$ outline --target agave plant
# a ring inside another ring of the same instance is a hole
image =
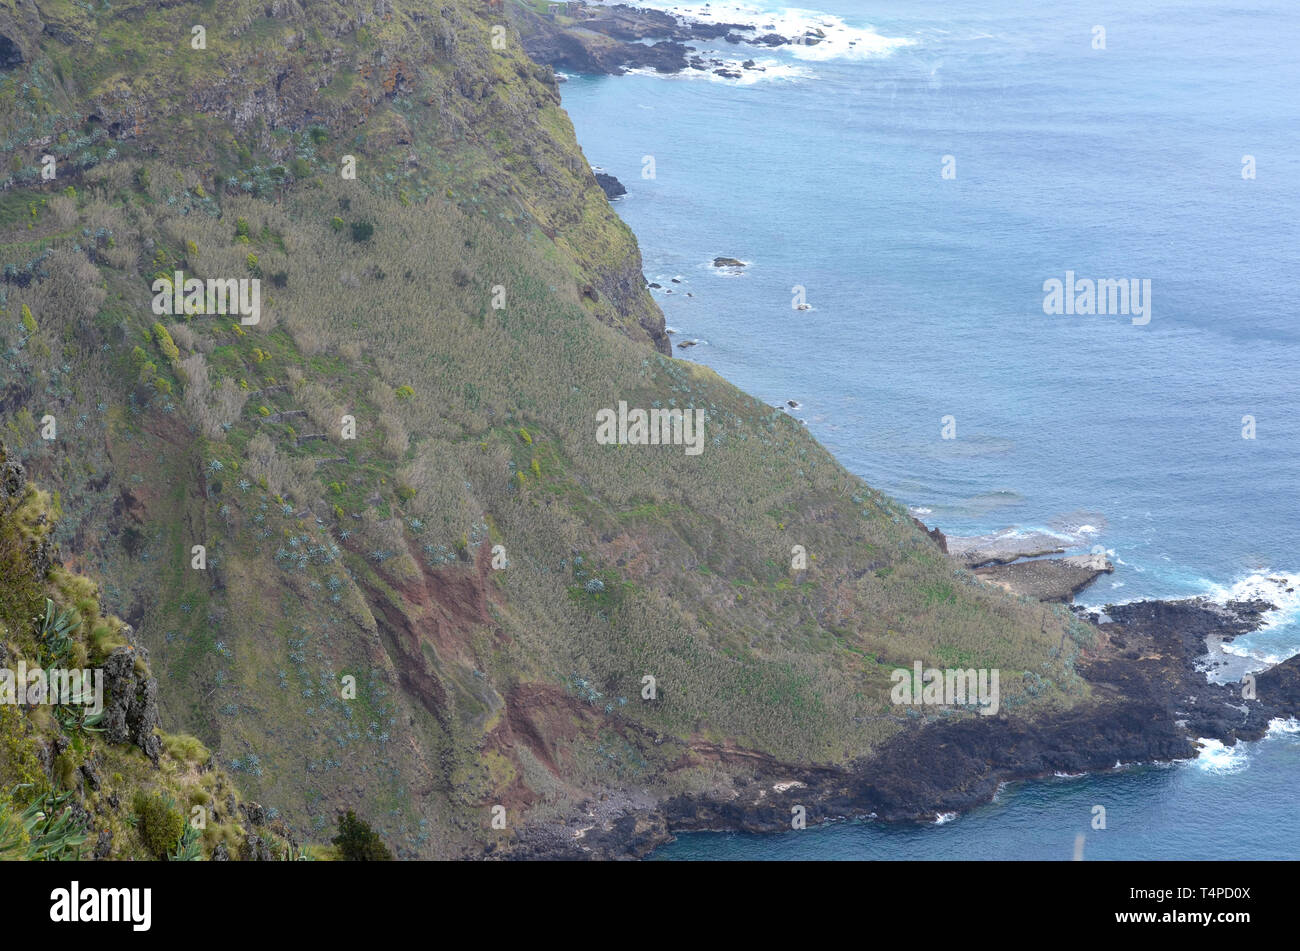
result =
[[[102,733],[105,728],[100,725],[106,714],[103,710],[94,714],[88,714],[83,705],[65,705],[61,704],[54,709],[55,716],[65,733],[70,735],[82,730],[87,732]]]
[[[39,644],[44,655],[46,666],[59,666],[71,658],[73,642],[70,633],[80,624],[80,619],[75,610],[65,610],[56,616],[54,612],[55,608],[53,601],[47,598],[45,615],[38,633]]]
[[[51,791],[39,797],[17,816],[13,816],[8,803],[0,807],[0,855],[7,856],[17,851],[18,857],[31,861],[80,860],[81,847],[89,837],[75,817],[69,802],[73,795],[71,791],[60,793]],[[21,789],[30,788],[30,784],[22,784],[14,788],[14,793]]]
[[[187,822],[181,837],[174,852],[168,856],[170,861],[200,861],[203,857],[199,832],[193,825]]]

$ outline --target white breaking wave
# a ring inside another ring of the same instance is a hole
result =
[[[1239,772],[1247,768],[1249,761],[1245,743],[1240,742],[1230,748],[1218,740],[1202,738],[1195,741],[1202,747],[1194,762],[1203,771],[1220,774],[1227,774]]]
[[[640,5],[650,8],[665,11],[690,21],[705,23],[741,23],[755,27],[754,34],[737,31],[738,35],[747,38],[774,33],[793,41],[811,34],[820,41],[812,45],[791,44],[775,48],[789,52],[798,59],[812,62],[846,59],[865,59],[886,56],[898,49],[914,45],[916,40],[904,37],[889,37],[882,35],[872,27],[856,27],[848,25],[841,17],[813,10],[792,7],[773,10],[763,5],[743,2],[673,4],[664,0],[653,0]]]
[[[1300,734],[1300,720],[1293,718],[1275,718],[1269,722],[1267,736],[1290,735],[1295,735]]]
[[[1265,613],[1260,629],[1221,646],[1224,653],[1246,658],[1264,667],[1276,665],[1300,652],[1300,632],[1292,628],[1300,618],[1300,578],[1293,574],[1266,571],[1253,574],[1228,586],[1210,584],[1207,596],[1213,603],[1222,604],[1234,601],[1264,600],[1276,606],[1276,610]],[[1270,638],[1269,631],[1275,631]]]
[[[661,73],[650,67],[639,67],[627,70],[629,75],[653,76],[663,79],[694,79],[748,86],[765,81],[791,81],[807,79],[813,76],[812,71],[806,67],[773,59],[753,60],[758,68],[744,69],[742,59],[721,60],[722,66],[709,65],[703,70],[687,68],[675,73]],[[736,76],[722,76],[715,73],[715,69],[724,69],[740,75]]]
[[[1207,599],[1219,604],[1225,604],[1232,601],[1264,600],[1276,606],[1277,610],[1266,614],[1263,629],[1275,627],[1297,620],[1300,616],[1300,574],[1264,571],[1249,576],[1227,586],[1208,583]]]

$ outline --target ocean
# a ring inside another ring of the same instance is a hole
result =
[[[697,341],[675,355],[709,365],[738,386],[797,417],[846,467],[950,535],[1053,532],[1071,552],[1103,548],[1117,568],[1079,596],[1081,604],[1199,595],[1227,598],[1292,586],[1267,626],[1231,647],[1256,669],[1300,652],[1300,421],[1300,331],[1295,318],[1300,256],[1299,6],[1288,0],[1257,0],[1249,5],[1161,0],[1070,5],[986,0],[937,3],[821,1],[814,10],[732,3],[655,6],[717,21],[752,22],[789,36],[815,26],[827,36],[817,46],[764,48],[697,42],[743,72],[739,81],[707,73],[570,76],[560,90],[587,158],[628,187],[615,206],[637,236],[675,342]],[[1076,834],[1086,833],[1085,858],[1293,858],[1300,848],[1300,733],[1281,727],[1265,740],[1171,766],[1131,766],[1107,775],[1007,785],[994,803],[961,817],[913,827],[848,822],[781,836],[683,835],[656,858],[1071,858]],[[1151,282],[1147,313],[1045,314],[1046,281],[1068,281]],[[1106,805],[1108,829],[1090,829],[1091,809]],[[718,255],[746,261],[745,268],[714,268]]]

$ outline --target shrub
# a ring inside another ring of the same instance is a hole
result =
[[[362,242],[367,241],[373,236],[374,228],[372,223],[364,222],[356,222],[351,225],[351,237],[354,242]]]
[[[37,332],[38,327],[30,309],[26,303],[22,304],[21,317],[23,326],[29,334],[33,334]]]
[[[163,744],[169,755],[176,759],[189,764],[203,765],[211,759],[211,754],[199,739],[187,734],[173,734],[162,736]]]
[[[171,799],[160,796],[148,796],[142,792],[137,794],[133,806],[139,820],[138,828],[146,849],[156,858],[162,860],[175,850],[184,832],[185,821]]]
[[[161,323],[155,323],[153,328],[155,340],[157,341],[160,351],[167,357],[169,361],[175,362],[180,358],[179,349],[172,338],[170,334]]]
[[[393,855],[380,838],[364,820],[358,818],[351,809],[338,818],[339,834],[330,841],[338,848],[341,859],[348,861],[393,861]]]

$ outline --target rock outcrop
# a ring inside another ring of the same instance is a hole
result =
[[[1017,595],[1023,595],[1047,602],[1069,602],[1073,597],[1103,574],[1114,572],[1114,567],[1102,554],[1091,554],[1054,558],[1048,558],[1018,561],[1007,564],[987,565],[974,570],[977,576]]]
[[[109,742],[120,744],[130,743],[138,747],[154,764],[158,765],[161,743],[155,731],[159,724],[156,681],[148,673],[146,649],[134,645],[115,649],[103,664],[106,699],[102,725]],[[133,633],[128,625],[124,630],[129,640],[133,640]]]
[[[627,189],[615,176],[602,172],[595,172],[595,178],[608,199],[612,201],[622,196],[627,194]]]

